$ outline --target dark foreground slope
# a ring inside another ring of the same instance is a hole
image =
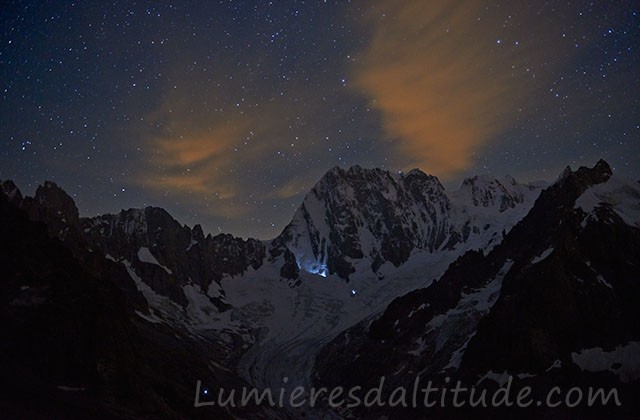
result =
[[[4,194],[0,194],[0,370],[0,411],[5,418],[228,418],[227,414],[217,408],[193,409],[196,379],[215,378],[214,386],[243,386],[242,381],[224,369],[212,366],[211,360],[220,360],[224,351],[220,343],[191,335],[163,324],[152,324],[133,314],[135,310],[146,311],[146,301],[134,302],[125,292],[133,282],[121,265],[90,252],[81,257],[76,255],[57,238],[49,236],[46,224],[30,221],[26,213],[12,205]],[[246,409],[244,415],[257,418],[260,414]]]
[[[601,160],[595,167],[565,172],[555,184],[543,191],[528,215],[508,233],[502,243],[486,256],[482,252],[470,251],[453,263],[442,277],[428,288],[415,291],[393,301],[379,319],[365,322],[345,332],[326,347],[316,359],[316,385],[375,388],[384,375],[387,391],[401,386],[411,390],[416,376],[452,388],[458,379],[466,387],[494,390],[511,378],[514,395],[524,386],[532,386],[532,401],[544,400],[547,391],[558,385],[563,393],[578,385],[584,391],[584,401],[572,409],[563,404],[555,409],[539,406],[495,410],[483,409],[453,408],[449,398],[447,408],[411,409],[380,407],[354,409],[351,413],[360,419],[388,415],[412,418],[520,417],[525,418],[638,418],[640,387],[640,229],[621,216],[619,205],[624,202],[640,209],[640,186],[632,182],[615,180],[608,165]],[[622,407],[612,402],[587,407],[586,397],[589,387],[617,388]],[[585,199],[594,189],[601,192],[590,208]],[[578,395],[574,390],[572,404]]]
[[[270,244],[223,235],[205,237],[201,229],[181,225],[162,209],[151,207],[83,220],[70,196],[50,181],[38,188],[34,197],[24,197],[11,181],[2,183],[0,197],[0,352],[1,383],[0,412],[11,418],[170,418],[298,418],[303,411],[276,411],[263,407],[193,408],[197,379],[210,390],[240,389],[247,384],[236,375],[246,365],[271,374],[264,383],[280,384],[281,374],[315,361],[315,386],[372,389],[385,377],[385,390],[412,387],[417,376],[451,388],[458,379],[464,386],[493,391],[508,383],[515,392],[530,385],[533,401],[543,400],[547,391],[557,385],[562,393],[577,385],[585,392],[583,402],[574,408],[485,409],[447,408],[357,407],[347,410],[304,410],[308,417],[338,414],[342,418],[466,418],[470,417],[571,418],[635,418],[638,408],[640,365],[640,184],[614,177],[605,161],[593,167],[566,172],[548,189],[477,177],[464,182],[462,190],[442,197],[436,180],[418,172],[395,176],[376,170],[331,171],[320,185],[309,195],[284,233]],[[353,295],[345,297],[320,288],[308,295],[303,282],[336,280],[341,256],[364,271],[345,270]],[[366,301],[367,292],[389,298],[326,336],[333,326],[324,318],[343,317]],[[615,388],[621,405],[586,407],[588,387]],[[434,276],[427,255],[449,252],[452,238],[462,247],[448,262],[461,255],[442,275]],[[390,300],[402,293],[384,294],[406,280],[425,287],[398,298],[379,313]],[[392,266],[400,267],[411,256],[411,278],[394,277]],[[280,332],[266,347],[260,339],[267,331],[262,325]],[[275,322],[269,302],[286,303]],[[296,297],[303,297],[305,311],[298,312]],[[263,288],[265,284],[277,285],[277,294]]]

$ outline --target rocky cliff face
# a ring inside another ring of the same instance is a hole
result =
[[[450,250],[458,246],[475,247],[493,246],[501,240],[503,231],[510,228],[528,208],[540,189],[518,183],[510,177],[502,181],[487,177],[476,177],[465,180],[460,190],[448,194],[437,178],[415,169],[404,175],[377,169],[366,169],[356,166],[345,170],[337,167],[331,170],[314,186],[282,234],[269,243],[251,239],[245,240],[226,234],[205,236],[198,225],[192,228],[180,224],[161,208],[129,209],[119,213],[80,219],[74,200],[53,182],[47,182],[38,188],[34,197],[24,197],[13,183],[8,181],[3,184],[3,190],[13,203],[27,212],[32,220],[42,221],[47,225],[50,235],[60,238],[77,254],[85,254],[89,249],[98,251],[113,260],[125,263],[129,269],[156,293],[169,298],[183,307],[189,305],[184,287],[193,287],[221,312],[229,308],[220,280],[226,276],[238,276],[250,269],[258,269],[266,262],[280,265],[281,277],[297,279],[301,270],[322,276],[335,275],[347,280],[359,265],[375,273],[383,264],[402,265],[414,251]]]
[[[466,195],[472,202],[474,206],[489,207],[497,208],[499,212],[503,212],[509,208],[513,208],[525,201],[526,192],[526,188],[522,188],[513,177],[507,176],[502,181],[488,176],[474,176],[463,181],[461,189],[462,195]]]
[[[24,197],[11,181],[3,182],[0,202],[6,278],[0,289],[4,302],[3,323],[11,327],[3,348],[9,360],[19,360],[10,377],[30,373],[25,388],[35,381],[45,387],[50,401],[60,397],[53,383],[85,384],[88,389],[120,389],[119,381],[132,381],[137,388],[158,387],[158,371],[168,375],[171,388],[141,395],[147,405],[162,401],[161,409],[177,417],[193,415],[177,396],[192,393],[185,371],[193,371],[214,386],[244,384],[231,369],[235,368],[248,380],[280,385],[284,371],[299,369],[294,378],[304,382],[312,375],[317,386],[375,387],[384,375],[389,390],[396,386],[410,387],[416,375],[442,382],[449,376],[471,385],[495,387],[509,374],[522,383],[543,389],[545,384],[560,380],[563,386],[594,384],[617,386],[630,402],[639,390],[640,318],[636,308],[640,295],[637,279],[640,257],[640,184],[613,176],[608,165],[601,161],[592,168],[566,169],[550,188],[520,184],[512,178],[473,177],[464,181],[459,191],[446,191],[437,178],[416,170],[400,175],[377,169],[332,169],[315,185],[281,235],[269,242],[236,238],[230,235],[205,236],[200,226],[183,226],[161,208],[132,209],[92,218],[80,218],[73,200],[51,181],[38,188],[34,197]],[[27,372],[29,363],[46,365],[35,347],[19,355],[25,343],[20,326],[28,325],[33,344],[54,343],[43,352],[61,368],[47,372]],[[350,412],[357,417],[421,417],[424,413],[377,410]],[[88,355],[76,357],[65,337],[55,338],[55,331],[81,335],[80,346]],[[434,418],[463,418],[476,412],[434,412]],[[110,322],[107,308],[118,312],[102,338],[93,329]],[[121,373],[133,366],[145,367],[138,377]],[[534,409],[531,419],[556,414]],[[574,411],[580,417],[611,413]],[[617,413],[631,418],[635,406]],[[100,397],[118,398],[107,392]]]
[[[334,274],[346,279],[354,272],[359,261],[366,260],[374,273],[387,261],[397,267],[406,261],[414,250],[434,251],[453,248],[472,239],[478,239],[478,246],[486,246],[491,237],[505,228],[510,228],[510,217],[499,217],[501,213],[519,206],[526,211],[541,188],[519,184],[511,176],[502,182],[489,177],[476,177],[465,180],[460,190],[448,194],[438,179],[416,169],[406,174],[395,174],[379,169],[365,169],[355,166],[346,170],[337,167],[328,172],[312,189],[276,243],[287,249],[294,255],[299,269],[324,276]],[[517,215],[514,222],[525,214],[514,211]]]
[[[22,193],[18,188],[13,181],[9,180],[0,183],[1,189],[10,204],[16,207],[20,207],[23,199]]]
[[[228,308],[223,291],[219,283],[224,275],[240,275],[250,267],[257,268],[261,266],[265,257],[265,244],[253,239],[245,240],[224,234],[205,237],[199,224],[192,228],[181,225],[163,209],[154,207],[124,210],[116,215],[107,215],[81,219],[74,201],[65,191],[49,180],[37,188],[34,197],[24,197],[12,181],[5,181],[2,185],[2,190],[11,204],[26,211],[30,219],[44,223],[50,236],[58,238],[79,257],[85,258],[90,256],[90,250],[96,251],[116,262],[125,262],[132,271],[155,292],[170,299],[184,307],[189,304],[184,291],[184,286],[193,285],[222,312]],[[132,296],[139,293],[131,280],[126,286]],[[107,271],[120,270],[113,267],[103,267]]]
[[[617,385],[630,400],[638,388],[640,353],[633,349],[640,348],[640,316],[636,308],[640,298],[640,284],[637,277],[640,264],[640,184],[613,177],[608,165],[602,161],[594,167],[565,171],[555,184],[543,191],[528,215],[507,234],[504,240],[489,253],[470,251],[453,263],[442,277],[427,288],[414,291],[393,301],[379,318],[359,324],[330,343],[318,356],[316,365],[317,383],[328,384],[375,386],[381,376],[386,376],[389,386],[410,386],[416,375],[442,382],[447,377],[464,380],[466,385],[493,386],[509,375],[539,389],[556,380],[560,384],[587,385],[600,384]],[[580,411],[580,416],[598,416],[597,411]],[[619,411],[624,417],[634,410],[628,407]],[[541,409],[534,412],[533,417],[549,414]],[[438,413],[446,417],[465,413]]]
[[[230,350],[228,344],[214,335],[200,336],[152,319],[144,303],[131,301],[125,282],[134,283],[124,267],[95,252],[78,255],[58,238],[50,234],[51,228],[41,222],[32,220],[30,214],[19,208],[18,191],[5,182],[2,189],[10,194],[0,193],[0,322],[2,326],[2,342],[0,346],[0,384],[3,390],[0,406],[3,418],[89,418],[103,419],[140,418],[232,418],[225,411],[216,407],[200,410],[194,409],[192,396],[196,380],[205,378],[211,387],[248,385],[223,366]],[[249,418],[265,418],[261,409],[239,409],[239,415]],[[74,213],[49,212],[50,206],[31,214],[70,218]]]
[[[257,268],[262,265],[265,255],[265,247],[262,242],[253,239],[245,240],[228,235],[204,236],[201,227],[197,225],[193,228],[181,225],[164,210],[159,208],[148,207],[144,209],[124,210],[116,215],[105,215],[82,220],[82,232],[87,242],[103,253],[118,261],[126,261],[147,285],[159,294],[168,297],[183,306],[188,304],[183,288],[188,285],[195,285],[203,296],[207,296],[220,311],[227,309],[224,293],[218,284],[224,275],[238,275],[243,273],[250,267]]]
[[[60,239],[76,251],[80,251],[82,241],[78,230],[80,219],[78,210],[73,199],[62,189],[53,182],[47,181],[36,189],[34,197],[24,196],[12,181],[5,181],[2,185],[2,190],[11,204],[26,211],[31,220],[42,222],[46,225],[50,235]]]
[[[324,276],[335,273],[346,279],[354,270],[352,261],[367,257],[375,271],[386,260],[397,266],[406,261],[411,251],[416,247],[434,249],[442,246],[450,229],[447,216],[450,205],[440,181],[419,171],[413,171],[406,175],[393,175],[383,170],[367,170],[356,166],[346,171],[339,168],[332,169],[314,186],[282,235],[287,248],[295,255],[299,266],[307,271]]]
[[[91,268],[93,273],[100,278],[108,278],[115,283],[124,292],[130,307],[146,313],[149,309],[147,302],[123,266],[105,258],[103,254],[98,254],[91,252],[89,243],[81,235],[79,213],[74,201],[65,191],[52,182],[48,181],[43,185],[38,187],[34,197],[24,196],[11,180],[1,183],[3,192],[10,205],[25,212],[29,220],[42,223],[50,238],[57,238],[71,251],[74,257]]]

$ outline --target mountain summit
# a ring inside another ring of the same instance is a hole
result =
[[[206,390],[248,384],[260,388],[271,387],[292,389],[298,385],[375,387],[382,376],[390,386],[410,387],[417,374],[441,382],[454,377],[471,386],[496,388],[508,377],[541,390],[548,383],[615,386],[629,404],[622,412],[579,411],[579,417],[596,418],[612,413],[631,418],[640,381],[640,335],[638,271],[640,264],[640,183],[613,175],[608,163],[600,160],[593,168],[566,169],[551,186],[521,184],[511,177],[475,176],[464,180],[458,190],[447,191],[437,178],[415,169],[405,174],[359,167],[330,169],[309,192],[282,233],[271,241],[246,240],[226,234],[205,235],[200,226],[183,226],[162,208],[133,209],[82,219],[71,197],[51,181],[38,188],[34,197],[25,197],[11,181],[2,182],[0,230],[5,231],[2,293],[4,324],[10,326],[3,357],[21,390],[37,383],[45,403],[63,397],[84,408],[84,389],[106,408],[116,400],[130,417],[207,415],[184,402],[193,397],[194,374]],[[419,417],[425,413],[389,409],[343,412],[324,407],[305,414],[312,418]],[[279,412],[257,409],[244,414],[249,418],[300,418],[300,411]],[[118,397],[116,384],[128,384],[125,389],[144,396],[145,408]],[[81,334],[81,343],[91,354],[75,357],[64,337]],[[53,359],[57,369],[34,373],[29,366],[42,366]],[[444,413],[443,418],[469,417],[467,412]],[[158,401],[163,401],[160,411],[147,411]],[[549,414],[533,410],[530,419]],[[108,308],[118,309],[111,322]]]
[[[397,267],[407,261],[412,252],[419,250],[433,252],[444,249],[452,249],[465,242],[479,240],[478,245],[486,245],[485,240],[510,227],[522,212],[514,211],[504,217],[498,214],[517,208],[526,211],[540,191],[539,187],[520,184],[510,177],[502,181],[487,176],[465,179],[460,190],[448,193],[437,178],[415,169],[405,174],[355,166],[348,169],[333,168],[309,192],[278,240],[294,255],[300,269],[323,276],[334,273],[343,278],[348,278],[364,260],[374,273],[387,262]]]
[[[575,171],[564,171],[557,181],[543,191],[527,215],[487,254],[470,250],[454,261],[436,282],[395,299],[377,319],[366,320],[342,333],[322,350],[316,360],[315,372],[318,383],[373,387],[380,376],[387,376],[390,389],[399,386],[409,387],[417,374],[441,383],[461,379],[466,386],[498,386],[510,376],[519,384],[542,390],[549,382],[587,388],[595,383],[612,386],[620,382],[636,384],[621,389],[628,402],[637,391],[640,368],[640,318],[636,309],[640,296],[638,278],[640,261],[640,183],[613,176],[607,163],[601,160],[592,168],[582,167]],[[598,412],[580,411],[580,417],[598,416]],[[533,418],[541,417],[543,410],[528,414]],[[619,413],[625,418],[633,409],[624,409]],[[391,414],[381,409],[376,415]]]

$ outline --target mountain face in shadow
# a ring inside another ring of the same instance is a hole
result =
[[[640,184],[614,176],[604,160],[591,168],[567,169],[550,186],[519,184],[515,179],[477,176],[464,180],[458,191],[446,191],[437,178],[416,169],[405,174],[358,167],[331,169],[308,193],[282,234],[270,241],[237,238],[227,234],[205,235],[200,226],[186,227],[161,208],[131,209],[90,218],[81,218],[72,197],[54,183],[47,182],[28,198],[11,181],[3,181],[0,196],[0,279],[3,387],[10,391],[0,399],[0,408],[11,417],[174,418],[383,418],[424,418],[425,411],[384,407],[333,410],[325,404],[315,409],[292,410],[264,406],[194,408],[195,382],[201,379],[207,390],[281,386],[286,375],[292,386],[376,388],[385,376],[386,388],[411,387],[417,375],[445,385],[459,380],[470,386],[497,390],[509,376],[517,387],[527,385],[540,392],[554,385],[617,387],[623,407],[499,410],[435,409],[427,411],[428,418],[525,417],[634,418],[640,366],[640,283]]]
[[[0,279],[2,340],[0,346],[3,396],[0,400],[0,408],[5,418],[201,418],[230,418],[221,409],[195,410],[193,406],[193,388],[197,379],[210,376],[214,370],[220,385],[246,385],[236,376],[224,369],[211,367],[209,359],[224,360],[228,351],[225,344],[210,338],[195,337],[186,331],[146,322],[135,314],[149,313],[150,309],[124,266],[79,246],[81,242],[75,243],[76,252],[65,246],[66,240],[76,234],[69,231],[64,241],[49,234],[61,226],[32,221],[28,214],[45,220],[49,215],[46,210],[28,202],[29,213],[16,207],[15,195],[0,194]],[[78,221],[56,211],[54,217],[66,216],[72,227]]]
[[[496,411],[489,415],[538,417],[576,415],[582,418],[597,418],[607,413],[629,418],[636,412],[640,358],[640,314],[637,310],[640,294],[638,278],[640,263],[640,231],[630,218],[625,219],[623,202],[640,204],[640,186],[614,178],[608,165],[602,160],[593,168],[565,171],[558,181],[542,192],[529,212],[490,253],[470,251],[451,264],[442,277],[427,288],[414,291],[393,301],[379,318],[362,323],[343,333],[321,351],[316,361],[316,383],[375,387],[380,376],[386,376],[390,390],[399,385],[410,389],[417,374],[443,384],[460,380],[468,386],[495,387],[510,375],[520,384],[542,389],[552,384],[570,388],[574,386],[618,386],[626,405],[612,411],[579,408]],[[475,411],[435,409],[435,418],[455,418],[473,415]],[[421,418],[419,413],[408,411],[403,416]],[[389,411],[381,409],[375,415],[389,415]]]

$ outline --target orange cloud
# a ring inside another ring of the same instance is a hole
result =
[[[147,185],[155,189],[162,190],[166,189],[191,193],[208,194],[221,199],[233,198],[237,192],[236,183],[231,174],[234,162],[234,145],[239,143],[248,130],[246,121],[235,121],[231,123],[222,123],[207,130],[193,131],[186,130],[176,138],[153,138],[148,141],[155,148],[151,159],[158,171],[155,175],[147,178]]]
[[[472,164],[474,152],[515,121],[516,109],[539,84],[531,72],[521,66],[536,53],[532,42],[516,48],[507,23],[512,17],[505,10],[488,11],[483,3],[474,1],[431,1],[425,2],[407,1],[377,2],[365,19],[372,31],[371,38],[366,50],[359,55],[352,69],[355,80],[355,87],[369,96],[373,107],[380,111],[385,132],[395,143],[394,149],[405,167],[419,167],[436,175],[446,177],[468,168]]]
[[[240,95],[242,90],[238,85],[245,77],[241,74],[234,75],[238,82],[227,80],[226,84],[202,83],[202,77],[185,75],[183,71],[176,70],[172,79],[178,88],[167,89],[167,95],[157,109],[145,116],[132,135],[143,138],[145,163],[137,172],[136,183],[148,190],[174,198],[177,206],[188,207],[206,215],[230,219],[242,217],[253,212],[267,201],[276,198],[273,192],[274,186],[265,175],[286,170],[278,159],[283,151],[288,151],[292,136],[288,128],[287,114],[292,107],[284,100],[258,104],[248,97],[252,107],[240,107],[227,99]]]
[[[238,161],[254,159],[266,146],[260,143],[244,146],[245,138],[256,134],[256,120],[243,113],[231,110],[224,113],[208,110],[204,105],[208,101],[222,103],[215,96],[223,94],[210,86],[202,86],[184,76],[175,78],[181,81],[179,89],[168,89],[169,93],[155,111],[148,114],[135,130],[135,135],[143,139],[145,163],[137,172],[137,183],[146,189],[174,197],[180,203],[192,203],[192,208],[207,214],[225,217],[237,217],[251,210],[248,206],[240,206],[235,202],[240,199],[246,189],[241,180],[234,175]]]

